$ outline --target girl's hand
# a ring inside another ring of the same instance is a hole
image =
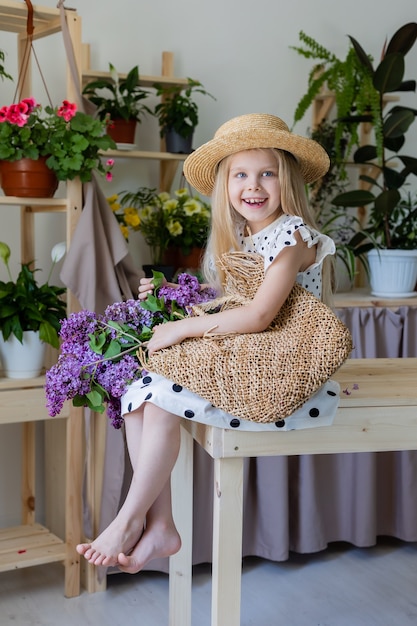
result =
[[[153,282],[153,278],[141,278],[138,290],[138,296],[139,300],[143,300],[146,299],[147,295],[153,293],[154,287]]]
[[[183,326],[182,322],[186,320],[178,320],[176,321],[163,323],[154,327],[152,337],[149,341],[147,346],[149,355],[151,355],[155,352],[162,349],[181,342],[186,336],[183,331]]]

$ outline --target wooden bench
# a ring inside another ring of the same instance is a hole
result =
[[[183,420],[181,450],[172,478],[174,515],[182,540],[182,549],[170,559],[169,586],[170,590],[170,626],[191,626],[193,475],[193,440],[203,447],[214,460],[214,480],[212,578],[212,626],[240,626],[240,616],[243,503],[243,462],[245,457],[407,450],[417,449],[417,358],[398,359],[352,359],[346,362],[334,377],[341,385],[340,407],[333,425],[300,431],[248,433],[211,427]]]

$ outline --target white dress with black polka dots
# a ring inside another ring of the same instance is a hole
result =
[[[340,387],[337,382],[329,380],[295,412],[285,420],[263,424],[235,417],[217,408],[196,394],[159,375],[150,372],[145,376],[132,384],[122,398],[122,415],[126,418],[130,412],[136,410],[145,402],[150,402],[170,412],[185,418],[220,427],[251,431],[268,430],[289,430],[315,427],[332,424],[339,402]],[[316,262],[305,271],[298,274],[297,281],[317,297],[321,298],[321,269],[323,260],[326,256],[335,252],[334,242],[328,237],[306,225],[301,218],[282,214],[278,219],[261,231],[248,237],[243,235],[243,230],[239,234],[243,251],[261,254],[265,259],[265,271],[284,247],[298,244],[294,234],[297,230],[303,240],[310,246],[317,245]]]

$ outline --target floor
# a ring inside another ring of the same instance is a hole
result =
[[[276,563],[254,558],[245,558],[243,565],[241,626],[398,626],[414,626],[417,622],[417,544],[404,543],[391,539],[381,539],[376,547],[364,549],[355,548],[346,544],[333,544],[328,550],[312,555],[292,554],[288,562]],[[146,572],[133,576],[118,574],[108,576],[108,591],[94,594],[83,593],[78,597],[70,599],[63,598],[63,568],[59,563],[0,573],[0,626],[31,626],[168,626],[168,578],[166,574]],[[193,581],[193,626],[210,626],[210,565],[195,566]]]

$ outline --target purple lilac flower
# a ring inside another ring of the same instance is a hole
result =
[[[168,319],[171,312],[172,301],[187,314],[191,306],[214,298],[217,294],[211,289],[201,290],[197,278],[184,273],[178,277],[178,286],[173,288],[166,285],[160,288],[157,295],[163,301],[163,311],[150,311],[142,307],[141,301],[131,299],[124,302],[117,302],[107,307],[103,316],[89,311],[83,311],[71,314],[62,324],[60,333],[61,341],[61,352],[57,363],[47,372],[45,389],[48,413],[52,416],[59,415],[65,400],[73,400],[76,396],[85,399],[85,406],[90,406],[91,391],[99,392],[103,404],[107,405],[107,413],[115,428],[120,428],[123,422],[120,399],[126,391],[128,385],[142,376],[143,371],[135,353],[141,342],[141,334],[144,327],[149,328]],[[107,357],[107,349],[117,343],[120,353],[112,352],[113,357]],[[124,330],[109,326],[109,322],[120,324]],[[91,341],[94,349],[90,346]]]
[[[88,380],[85,380],[81,374],[82,368],[82,362],[75,356],[69,354],[65,355],[61,354],[56,364],[46,372],[46,380],[45,389],[47,400],[47,407],[49,415],[54,416],[59,414],[65,401],[73,399],[77,395],[83,395],[89,391],[90,384]]]

